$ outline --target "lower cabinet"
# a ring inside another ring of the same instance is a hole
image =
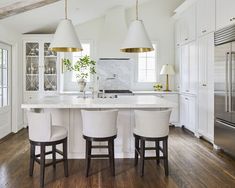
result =
[[[187,129],[194,133],[195,133],[196,128],[197,112],[196,102],[196,98],[195,96],[187,95],[181,95],[180,98],[180,122],[181,126],[183,126]]]
[[[170,118],[170,122],[172,125],[179,126],[179,104],[178,106],[179,102],[179,94],[176,92],[153,92],[155,93],[151,92],[147,93],[146,92],[140,93],[142,92],[134,92],[134,95],[153,95],[175,103],[177,105],[176,107],[172,109],[171,117]]]

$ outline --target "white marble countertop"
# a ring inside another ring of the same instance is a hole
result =
[[[144,91],[132,91],[134,95],[135,94],[179,94],[179,92],[177,91],[169,91],[171,92],[163,91],[152,91],[154,90],[150,91],[152,90],[146,91],[142,90]]]
[[[155,96],[121,96],[117,98],[112,99],[110,98],[104,98],[106,99],[98,98],[93,99],[91,98],[85,98],[87,99],[79,98],[74,95],[70,95],[64,96],[66,95],[62,95],[60,96],[50,96],[42,97],[38,99],[32,99],[30,100],[26,103],[22,104],[22,108],[28,109],[35,108],[131,108],[135,109],[140,108],[172,108],[177,106],[178,104],[175,103]]]

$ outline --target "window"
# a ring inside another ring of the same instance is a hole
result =
[[[72,53],[72,60],[74,64],[75,64],[78,60],[86,55],[90,56],[91,52],[91,44],[89,43],[82,43],[81,46],[82,44],[83,51],[79,52],[76,52]],[[73,74],[72,81],[75,82],[77,81],[76,74],[74,71]],[[89,75],[86,81],[89,82],[90,82],[90,75]]]
[[[2,49],[0,49],[0,107],[8,106],[8,50]]]
[[[139,53],[138,56],[138,82],[156,82],[156,65],[157,61],[156,54],[156,45],[154,44],[153,43],[154,51],[143,53]]]

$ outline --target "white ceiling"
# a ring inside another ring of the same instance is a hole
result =
[[[64,18],[64,0],[42,7],[26,12],[0,20],[0,24],[1,23],[21,33],[53,33],[60,19]],[[68,0],[69,15],[68,15],[75,25],[83,23],[101,16],[109,9],[118,6],[130,7],[135,5],[135,0]],[[0,0],[0,7],[3,7],[21,0]],[[140,4],[151,0],[139,0]]]

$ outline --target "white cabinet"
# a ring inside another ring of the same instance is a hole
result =
[[[232,24],[235,24],[235,1],[233,0],[216,0],[216,28],[217,30]]]
[[[209,33],[215,31],[215,0],[198,0],[197,3],[197,36],[201,36]]]
[[[176,21],[175,28],[175,40],[176,46],[181,46],[179,45],[184,44],[192,41],[196,39],[196,9],[195,5],[192,5],[180,15],[180,18]]]
[[[214,110],[214,71],[213,67],[214,63],[214,35],[215,34],[211,33],[200,38],[198,42],[199,52],[198,56],[199,58],[199,91],[198,95],[199,117],[199,121],[198,132],[200,135],[205,137],[211,141],[213,141],[214,129],[213,131],[214,123],[214,116],[213,118]]]
[[[196,127],[197,115],[196,102],[196,98],[195,96],[185,95],[181,95],[180,98],[180,120],[181,126],[183,126],[194,133],[195,133]]]
[[[50,35],[42,36],[44,35],[28,35],[30,36],[25,35],[24,38],[23,44],[24,56],[23,54],[24,60],[24,87],[25,95],[29,94],[25,99],[30,95],[44,94],[54,93],[58,92],[58,85],[59,77],[58,79],[59,67],[59,55],[55,52],[49,51],[49,47],[52,36]]]
[[[180,88],[181,92],[195,94],[197,93],[198,75],[198,68],[196,48],[196,43],[194,42],[192,42],[181,46],[181,69],[180,73],[181,77],[181,86]]]

